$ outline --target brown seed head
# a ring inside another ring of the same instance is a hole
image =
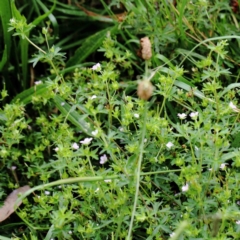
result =
[[[141,48],[139,54],[140,55],[142,59],[147,60],[151,58],[152,56],[151,43],[148,37],[143,37],[145,38],[141,38],[140,41]]]
[[[147,100],[151,97],[153,92],[154,88],[152,84],[149,80],[141,80],[143,81],[139,82],[137,90],[137,94],[140,99]]]

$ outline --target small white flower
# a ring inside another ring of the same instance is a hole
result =
[[[119,127],[119,130],[122,132],[124,132],[124,128],[123,127]]]
[[[54,150],[57,152],[58,150],[59,152],[59,148],[57,146]]]
[[[229,106],[232,110],[236,112],[240,112],[240,109],[237,108],[236,105],[235,105],[231,102],[230,101]]]
[[[146,137],[144,140],[144,143],[148,142],[147,141]]]
[[[90,99],[92,99],[92,100],[98,97],[95,95],[91,96]]]
[[[46,194],[44,195],[50,195],[50,192],[48,191],[43,192]]]
[[[191,115],[189,116],[193,119],[196,119],[197,118],[199,113],[197,112],[193,112],[189,114]]]
[[[79,149],[79,145],[77,143],[73,143],[72,146],[72,148],[76,150]]]
[[[65,102],[63,102],[62,101],[61,106],[64,106],[65,104]]]
[[[98,187],[95,191],[95,193],[99,191],[99,189]]]
[[[170,235],[171,239],[175,234],[175,232],[172,232]]]
[[[33,82],[36,84],[34,85],[38,85],[42,83],[42,81],[40,80],[38,81]]]
[[[180,117],[178,118],[182,120],[186,118],[188,116],[184,113],[178,113],[177,116]]]
[[[100,159],[100,164],[102,164],[106,163],[108,159],[106,155],[107,154],[105,154],[101,156]]]
[[[107,183],[113,181],[111,179],[107,179],[103,181]]]
[[[10,24],[11,22],[12,24],[16,22],[15,18],[11,18],[10,20]]]
[[[71,235],[72,233],[71,229],[68,233]]]
[[[100,63],[98,63],[94,65],[91,69],[96,71],[100,71],[101,70],[101,66]]]
[[[98,129],[94,130],[96,131],[92,131],[92,135],[95,136],[98,134]]]
[[[168,142],[166,145],[167,148],[170,149],[175,145],[171,142]]]
[[[240,225],[240,220],[239,220],[235,222],[237,223],[236,224]]]
[[[139,114],[135,113],[134,116],[135,118],[139,118]]]
[[[93,138],[86,138],[83,140],[79,142],[83,144],[83,145],[87,145],[91,143],[92,139]]]
[[[223,170],[226,168],[227,163],[222,163],[219,168]]]
[[[212,171],[212,168],[210,168],[207,170]]]
[[[12,166],[10,169],[13,171],[16,170],[17,167],[16,166]]]
[[[182,187],[182,192],[185,192],[189,190],[189,185],[187,184]]]
[[[229,105],[229,107],[233,109],[233,110],[237,109],[236,105],[233,104],[233,102],[230,102]]]

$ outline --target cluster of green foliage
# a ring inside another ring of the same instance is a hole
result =
[[[0,5],[2,58],[0,64],[1,77],[0,142],[0,199],[2,204],[12,190],[27,184],[32,188],[18,198],[24,204],[16,208],[16,213],[0,224],[0,239],[129,239],[180,239],[240,239],[240,176],[239,169],[240,165],[239,84],[240,41],[238,24],[240,17],[233,10],[228,1],[180,0],[175,2],[158,0],[129,0],[87,1],[80,8],[76,1],[51,0],[47,1],[33,0],[17,1],[1,0]],[[137,55],[140,38],[149,36],[152,46],[152,57],[146,61]],[[148,102],[137,95],[137,87],[143,80],[153,83],[154,90]],[[117,15],[118,11],[125,14]]]

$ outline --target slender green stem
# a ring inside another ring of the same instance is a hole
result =
[[[110,176],[102,176],[86,177],[82,177],[63,179],[59,180],[49,183],[37,186],[30,189],[19,197],[16,201],[15,204],[15,212],[18,207],[20,202],[29,195],[33,192],[38,190],[42,190],[51,187],[66,184],[70,184],[80,182],[91,182],[102,181],[112,179],[117,179],[121,177],[120,175],[112,175]],[[140,173],[139,180],[141,176],[157,174],[160,174],[172,172],[180,172],[181,170],[182,169],[177,169],[175,170],[166,170],[162,171],[150,172]],[[24,219],[18,214],[19,217],[29,226],[33,229],[46,229],[32,226],[31,224]],[[130,177],[132,176],[134,175],[130,175]],[[143,140],[144,142],[144,137]],[[139,170],[138,173],[140,172]]]
[[[33,43],[26,35],[25,37],[30,44],[31,44],[41,52],[45,54],[46,54],[46,52]]]
[[[234,36],[228,35],[230,36],[226,35],[228,36],[223,36],[210,38],[206,39],[203,41],[202,41],[189,51],[185,56],[179,65],[180,66],[182,66],[184,61],[189,57],[194,50],[203,44],[207,42],[209,42],[217,40],[226,39],[230,39],[234,38],[236,39],[240,39],[240,36]]]
[[[139,191],[140,181],[141,171],[141,167],[143,156],[144,146],[144,142],[146,131],[146,127],[147,109],[147,102],[145,102],[144,117],[142,132],[142,136],[140,148],[140,154],[138,162],[138,165],[136,173],[136,188],[134,202],[131,219],[128,233],[127,240],[130,240],[131,238],[132,231],[135,214],[137,205]]]
[[[145,73],[147,76],[148,72],[148,61],[145,61]]]
[[[112,121],[112,106],[111,99],[111,95],[109,91],[108,81],[107,80],[106,86],[108,101],[109,109],[108,114],[109,112],[108,117],[108,135],[109,135],[111,127]]]
[[[55,186],[65,184],[69,184],[79,182],[87,182],[102,181],[108,179],[115,179],[120,177],[116,175],[112,175],[107,177],[100,176],[88,177],[82,177],[63,179],[59,180],[49,183],[37,186],[30,189],[18,198],[15,204],[15,211],[18,207],[17,205],[27,196],[33,192],[37,190],[41,190],[46,188]]]
[[[91,161],[88,155],[87,158],[90,166],[90,168],[94,176],[95,176],[95,172],[91,163]]]
[[[231,127],[232,128],[230,128],[228,133],[225,137],[227,140],[227,138],[231,132],[234,126],[239,119],[240,115],[240,114],[239,112],[233,123]]]
[[[43,34],[45,35],[45,39],[47,46],[48,52],[50,50],[49,43],[48,44],[47,34]],[[48,28],[49,30],[49,27]]]

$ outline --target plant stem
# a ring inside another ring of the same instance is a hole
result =
[[[42,190],[51,187],[66,184],[70,184],[80,182],[91,182],[102,181],[112,179],[119,179],[120,177],[120,175],[109,175],[111,176],[106,176],[82,177],[71,178],[58,180],[53,182],[37,186],[30,189],[19,197],[16,201],[14,206],[15,212],[18,208],[19,202],[23,202],[21,201],[33,192],[38,190]],[[140,173],[140,174],[139,178],[140,180],[140,176],[166,173],[173,172],[180,172],[181,170],[182,169],[177,169],[175,170],[163,170],[165,171],[148,172],[142,173],[141,174],[139,170],[137,173]],[[28,225],[33,229],[44,229],[45,231],[45,228],[34,227],[18,214],[18,212],[16,212],[21,219]]]
[[[30,44],[31,44],[41,52],[45,54],[46,54],[46,52],[33,43],[26,35],[25,37]]]
[[[140,182],[141,170],[141,166],[143,157],[144,143],[145,136],[146,132],[146,127],[147,109],[147,102],[145,102],[144,117],[143,125],[142,130],[142,136],[140,148],[140,154],[138,162],[138,165],[136,173],[136,188],[134,202],[131,218],[129,229],[128,233],[127,240],[130,240],[131,239],[131,235],[133,226],[134,219],[136,211],[137,204],[139,191]]]

